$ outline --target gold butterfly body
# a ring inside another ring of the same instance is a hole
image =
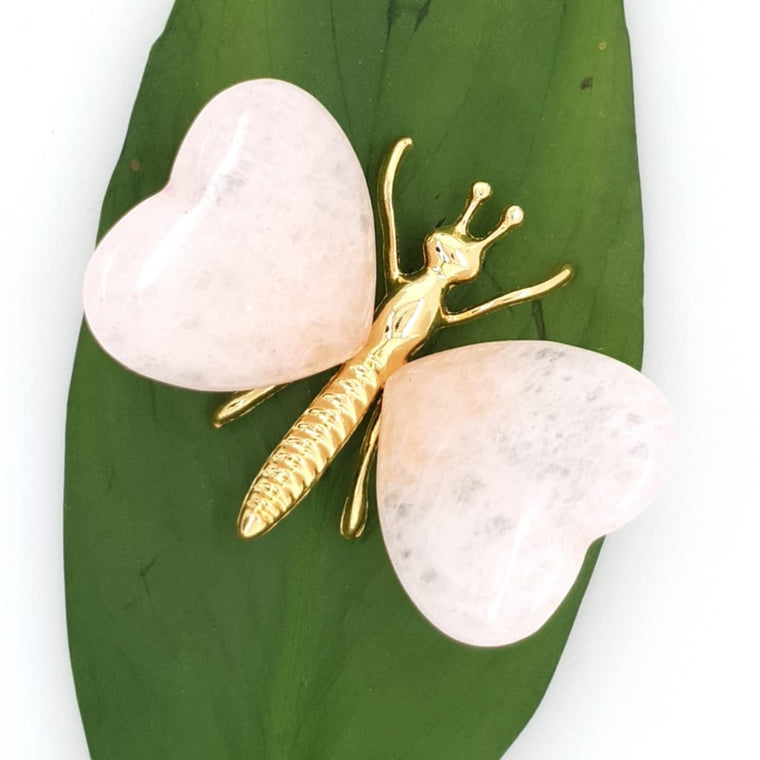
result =
[[[455,284],[475,278],[481,270],[484,251],[522,221],[522,210],[514,205],[505,210],[498,226],[486,238],[471,237],[468,225],[478,206],[491,195],[491,187],[483,181],[474,183],[466,209],[454,225],[435,229],[424,240],[425,267],[410,278],[400,273],[392,192],[396,171],[403,155],[412,143],[408,137],[396,142],[381,170],[379,194],[384,236],[384,256],[387,297],[378,309],[366,343],[336,373],[271,454],[247,492],[238,519],[238,532],[242,538],[252,538],[268,532],[302,500],[366,415],[390,375],[402,366],[438,327],[458,324],[489,312],[543,296],[566,283],[572,276],[572,268],[565,264],[552,278],[531,287],[509,292],[476,307],[456,313],[449,312],[443,303],[447,292]],[[360,536],[365,526],[367,511],[367,472],[376,447],[380,408],[377,402],[364,440],[359,471],[341,520],[341,532],[347,539]],[[238,393],[214,415],[214,425],[219,426],[238,418],[278,390],[277,386]]]

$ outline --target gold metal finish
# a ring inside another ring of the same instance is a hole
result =
[[[249,489],[238,519],[238,531],[241,537],[250,538],[265,533],[292,510],[315,483],[358,425],[386,378],[378,373],[381,367],[368,355],[350,361],[340,369],[291,428],[269,457]]]
[[[259,404],[266,400],[286,386],[284,384],[264,387],[236,393],[228,400],[217,408],[212,417],[212,423],[215,428],[220,428],[224,425],[236,420],[248,413]]]
[[[574,271],[570,264],[564,264],[556,274],[547,280],[534,286],[520,289],[507,293],[481,305],[455,313],[444,313],[444,320],[447,325],[455,325],[492,312],[499,309],[536,299],[557,289],[568,282],[573,277]]]
[[[377,447],[381,401],[378,401],[372,413],[367,430],[364,437],[360,453],[360,465],[356,475],[351,493],[345,503],[340,522],[340,534],[347,539],[360,538],[366,525],[368,510],[368,496],[369,470]]]
[[[378,191],[380,216],[383,235],[383,242],[386,284],[386,293],[404,280],[399,270],[398,252],[398,241],[393,202],[393,187],[397,170],[403,156],[412,145],[412,138],[401,138],[393,147],[380,170]]]
[[[272,453],[253,482],[244,500],[238,521],[238,532],[242,538],[251,538],[266,533],[292,510],[308,492],[359,424],[391,374],[403,365],[437,328],[463,322],[494,310],[534,299],[556,290],[570,279],[573,269],[567,264],[554,276],[539,284],[511,292],[459,313],[450,313],[444,306],[445,295],[453,285],[475,278],[480,273],[484,252],[524,218],[518,205],[507,208],[496,228],[484,238],[473,237],[469,231],[469,224],[476,210],[491,195],[491,186],[484,182],[474,182],[465,210],[454,224],[433,230],[425,239],[423,247],[425,265],[421,271],[408,277],[400,273],[392,195],[395,175],[402,157],[412,142],[406,138],[396,143],[381,170],[379,194],[384,236],[384,255],[388,296],[378,308],[366,344],[341,367]],[[341,524],[342,534],[361,535],[366,514],[366,499],[359,498],[344,514]],[[362,468],[353,493],[366,487],[366,476],[377,433],[375,420],[363,451]],[[250,394],[237,394],[230,403],[247,409],[263,397]],[[219,416],[234,419],[234,413]]]

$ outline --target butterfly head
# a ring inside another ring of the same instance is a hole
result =
[[[500,222],[494,230],[483,238],[473,237],[469,231],[469,223],[476,210],[491,194],[491,186],[485,182],[475,182],[472,186],[467,206],[458,220],[452,225],[436,229],[426,237],[424,245],[427,268],[451,283],[461,282],[472,279],[480,272],[485,251],[511,229],[522,222],[523,212],[519,206],[509,206],[503,213]]]

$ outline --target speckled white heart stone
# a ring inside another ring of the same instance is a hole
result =
[[[199,390],[239,390],[285,382],[321,371],[347,360],[364,342],[372,320],[375,282],[375,250],[371,201],[359,162],[341,127],[318,101],[302,89],[280,80],[263,79],[239,83],[216,96],[197,117],[180,148],[167,187],[129,212],[101,241],[86,272],[84,295],[86,319],[95,337],[108,353],[134,371],[160,381]]]
[[[449,637],[476,646],[498,646],[518,641],[539,629],[557,608],[576,579],[590,542],[634,518],[658,492],[671,468],[675,449],[675,426],[672,414],[660,391],[641,374],[622,363],[590,351],[549,342],[519,341],[482,344],[446,351],[410,363],[391,377],[384,391],[378,451],[377,484],[380,520],[386,547],[402,585],[424,616]]]

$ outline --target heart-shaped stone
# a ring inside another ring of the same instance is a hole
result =
[[[675,422],[663,395],[647,378],[626,365],[595,352],[549,342],[516,341],[481,344],[447,351],[412,362],[390,377],[384,392],[379,438],[377,485],[380,520],[385,543],[397,575],[413,602],[434,625],[454,639],[480,647],[509,644],[533,633],[547,621],[572,586],[591,542],[635,517],[660,489],[671,467],[675,449]]]
[[[117,360],[137,373],[174,385],[208,391],[239,390],[288,382],[323,370],[347,360],[365,341],[374,311],[375,251],[371,201],[359,162],[341,127],[318,101],[302,89],[280,80],[264,79],[239,83],[216,96],[199,114],[182,143],[166,188],[137,206],[113,227],[96,249],[85,278],[84,299],[87,322],[100,345]]]

